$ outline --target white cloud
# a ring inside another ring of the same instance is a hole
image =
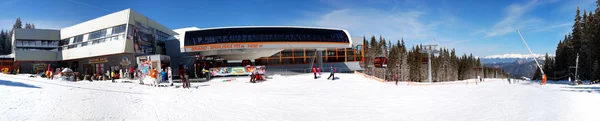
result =
[[[508,6],[505,10],[505,14],[504,18],[494,25],[491,29],[487,30],[487,32],[484,32],[485,34],[484,38],[497,36],[501,36],[516,31],[516,29],[522,29],[527,28],[532,26],[532,24],[539,23],[543,22],[542,21],[538,19],[530,18],[523,18],[523,15],[530,11],[532,9],[540,3],[536,0],[532,0],[525,4],[512,4]]]
[[[436,34],[435,30],[439,25],[446,24],[442,21],[429,21],[422,18],[428,13],[421,11],[389,12],[376,9],[343,9],[331,11],[325,14],[319,15],[315,19],[309,20],[301,20],[300,24],[311,26],[315,26],[335,28],[346,29],[354,36],[369,36],[373,35],[377,36],[381,35],[392,40],[403,38],[407,41],[424,40],[433,40]]]
[[[534,30],[532,31],[535,32],[541,32],[553,30],[557,28],[569,28],[569,31],[571,27],[572,28],[571,26],[574,24],[570,22],[567,22],[565,23],[552,25],[550,26],[541,27]]]

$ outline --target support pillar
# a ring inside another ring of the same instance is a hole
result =
[[[318,50],[316,51],[317,57],[317,67],[323,69],[321,70],[325,69],[323,67],[323,61],[322,54],[323,50],[316,49]]]

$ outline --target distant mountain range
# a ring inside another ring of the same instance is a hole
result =
[[[535,55],[527,54],[505,54],[503,55],[495,55],[483,57],[481,59],[485,66],[492,67],[501,68],[514,77],[523,77],[532,78],[534,73],[538,67],[534,61],[534,56],[542,65],[545,61],[545,55],[539,54],[533,54]],[[552,57],[554,56],[548,55]]]

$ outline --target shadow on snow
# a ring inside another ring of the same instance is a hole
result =
[[[565,91],[580,92],[596,93],[600,93],[600,87],[563,87],[563,90],[560,91]]]
[[[23,83],[10,81],[6,80],[0,80],[0,85],[9,86],[19,87],[30,88],[41,88],[33,85]]]

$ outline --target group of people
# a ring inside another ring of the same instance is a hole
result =
[[[256,83],[258,79],[259,80],[264,80],[261,74],[258,73],[258,69],[257,71],[256,69],[252,71],[250,75],[251,79],[250,80],[251,83]]]
[[[321,75],[321,69],[316,67],[317,66],[313,66],[312,71],[314,75],[314,79],[317,79],[317,74]],[[335,80],[335,76],[334,76],[336,72],[336,68],[335,68],[332,66],[330,66],[330,74],[328,78],[326,79],[328,79],[332,78],[330,79]]]
[[[171,67],[167,67],[166,69],[162,69],[161,68],[160,73],[156,68],[152,67],[149,73],[149,77],[151,84],[149,85],[158,87],[159,85],[159,83],[169,83],[171,87],[172,86],[173,86],[172,76],[172,72]]]

